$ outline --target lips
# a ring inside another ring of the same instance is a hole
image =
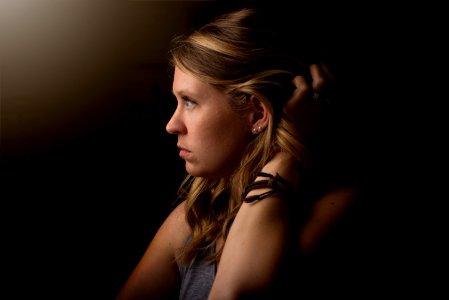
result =
[[[189,150],[180,145],[178,145],[176,146],[180,149],[179,154],[179,156],[184,159],[187,157],[190,152]]]

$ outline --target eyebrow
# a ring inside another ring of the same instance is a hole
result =
[[[171,92],[176,98],[176,95],[180,96],[182,98],[187,98],[193,100],[198,99],[198,97],[187,90],[183,89],[179,90],[176,94],[172,88]]]
[[[185,93],[185,91],[183,90],[178,91],[178,93],[175,93],[175,90],[172,89],[171,92],[173,95]]]

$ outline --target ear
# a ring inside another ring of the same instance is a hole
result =
[[[264,130],[268,125],[270,115],[270,111],[263,101],[259,100],[256,96],[251,96],[250,99],[249,118],[252,134],[258,134]]]

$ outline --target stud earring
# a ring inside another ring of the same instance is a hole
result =
[[[262,130],[262,126],[258,125],[260,126],[254,127],[252,128],[252,132],[253,134],[257,134],[261,132]]]

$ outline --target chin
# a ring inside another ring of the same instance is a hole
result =
[[[185,168],[187,173],[192,176],[197,177],[203,177],[203,173],[199,170],[198,169],[193,167],[186,162]]]
[[[200,172],[192,170],[186,168],[186,172],[190,175],[194,177],[200,177],[209,178],[208,174],[203,172]]]
[[[193,167],[187,163],[186,164],[185,169],[188,174],[195,177],[210,178],[216,178],[221,177],[215,172],[211,172],[204,169],[198,168]]]

